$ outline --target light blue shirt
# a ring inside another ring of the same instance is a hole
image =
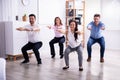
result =
[[[87,27],[91,27],[93,29],[89,30],[91,31],[90,36],[95,39],[97,39],[103,37],[102,31],[101,27],[105,27],[104,23],[100,22],[98,22],[100,23],[96,26],[94,22],[93,21],[89,23]]]

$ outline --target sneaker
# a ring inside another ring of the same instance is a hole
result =
[[[29,63],[29,60],[24,60],[24,61],[20,63],[23,64]]]
[[[64,68],[63,66],[63,70],[65,70],[69,68],[69,66],[65,66]]]
[[[54,58],[55,56],[56,55],[52,55],[51,58]]]
[[[83,68],[81,67],[80,66],[79,71],[83,71]]]
[[[87,62],[90,62],[91,61],[91,57],[88,57]]]
[[[104,58],[101,58],[100,61],[102,64],[104,62]]]
[[[60,59],[64,58],[63,57],[63,55],[60,55]]]
[[[42,62],[40,60],[37,64],[40,65],[38,64],[42,64]]]

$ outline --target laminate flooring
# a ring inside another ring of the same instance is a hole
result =
[[[43,53],[43,52],[40,53],[42,60],[42,64],[39,66],[37,66],[36,58],[35,57],[33,53],[32,58],[30,58],[30,63],[28,64],[20,65],[20,62],[23,61],[23,58],[15,61],[7,61],[6,68],[6,79],[9,80],[120,80],[120,51],[118,50],[106,50],[105,53],[105,61],[104,63],[100,63],[100,56],[99,49],[93,49],[92,56],[92,60],[93,61],[89,62],[86,61],[87,57],[87,52],[85,48],[83,51],[83,66],[84,70],[83,71],[79,71],[78,62],[78,58],[76,53],[74,52],[72,52],[69,56],[70,68],[68,70],[64,70],[61,68],[65,66],[64,58],[62,59],[59,58],[59,54],[57,52],[55,58],[56,59],[52,59],[50,54],[48,50],[48,53],[47,51]]]

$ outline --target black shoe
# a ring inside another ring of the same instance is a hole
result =
[[[60,55],[60,59],[64,58],[63,57],[63,55]]]
[[[87,62],[90,62],[91,61],[91,57],[88,57]]]
[[[29,60],[24,60],[24,61],[20,63],[23,64],[29,63]]]
[[[102,64],[104,62],[104,58],[101,58],[100,61]]]
[[[69,68],[69,66],[65,66],[64,68],[63,66],[63,70],[65,70]]]
[[[83,71],[83,68],[79,68],[79,71]]]
[[[56,55],[52,55],[51,58],[54,58],[55,56]]]
[[[39,60],[38,65],[43,63],[40,61]]]

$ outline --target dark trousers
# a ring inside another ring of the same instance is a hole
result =
[[[26,61],[29,61],[29,56],[28,58],[27,50],[28,50],[32,49],[35,55],[38,62],[41,60],[40,55],[38,49],[39,51],[39,47],[40,49],[42,45],[42,42],[38,42],[34,43],[29,42],[24,46],[23,46],[21,50],[22,50],[23,55]]]
[[[54,44],[57,43],[59,44],[59,49],[60,47],[59,51],[60,55],[63,55],[64,44],[63,44],[65,41],[65,37],[64,36],[59,38],[54,37],[54,39],[52,39],[49,43],[50,47],[51,55],[55,55],[55,53]]]
[[[105,42],[104,37],[98,38],[100,39],[95,39],[91,37],[90,37],[87,44],[88,57],[92,57],[91,56],[92,49],[91,48],[93,44],[98,43],[100,46],[100,57],[103,58],[104,56],[105,46]]]

